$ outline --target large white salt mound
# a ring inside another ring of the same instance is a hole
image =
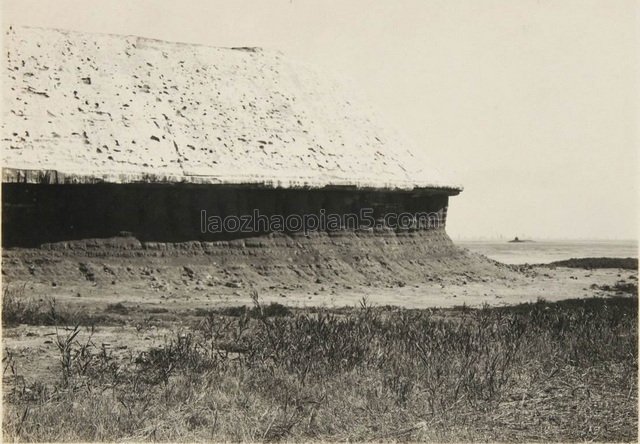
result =
[[[4,182],[172,182],[256,184],[283,187],[320,187],[332,185],[384,188],[443,188],[454,194],[462,188],[443,179],[420,154],[426,149],[416,150],[387,130],[364,109],[351,102],[344,90],[324,77],[287,61],[280,53],[253,48],[221,48],[110,35],[98,35],[45,29],[12,27],[4,35],[5,64],[3,83],[2,161]]]

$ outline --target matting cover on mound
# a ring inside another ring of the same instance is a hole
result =
[[[304,67],[289,63],[281,53],[254,48],[220,48],[155,40],[139,37],[89,34],[46,29],[10,27],[4,36],[6,62],[3,83],[3,181],[41,183],[142,182],[172,182],[254,184],[277,187],[321,187],[332,185],[383,188],[441,188],[455,195],[462,187],[448,182],[421,156],[426,147],[414,148],[375,121],[373,114],[357,106],[339,86]]]

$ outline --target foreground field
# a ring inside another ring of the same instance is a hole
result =
[[[288,308],[278,304],[262,305],[255,293],[253,306],[183,312],[175,317],[156,309],[154,313],[142,313],[114,303],[103,317],[89,316],[43,301],[28,301],[20,294],[4,294],[4,440],[31,441],[222,441],[307,441],[311,440],[402,441],[516,441],[637,441],[637,297],[625,296],[524,304],[512,307],[409,310],[392,307],[371,307],[364,299],[359,307],[336,309]]]

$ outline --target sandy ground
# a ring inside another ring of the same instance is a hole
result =
[[[550,301],[603,295],[604,292],[592,286],[613,285],[618,281],[637,282],[637,270],[599,269],[591,270],[564,268],[531,267],[522,273],[515,273],[502,277],[484,277],[459,275],[442,278],[429,278],[424,282],[411,284],[393,283],[386,285],[355,285],[326,282],[320,279],[313,283],[294,283],[261,287],[244,287],[241,282],[213,280],[203,281],[162,282],[151,276],[148,282],[138,281],[112,283],[84,281],[49,283],[18,280],[4,284],[15,288],[23,286],[25,294],[41,298],[55,298],[57,302],[97,314],[109,304],[121,303],[126,306],[144,309],[163,308],[178,312],[191,309],[251,304],[251,293],[255,288],[262,300],[297,307],[336,307],[357,305],[364,296],[373,305],[397,305],[409,308],[451,307],[465,304],[469,306],[518,304],[543,298]]]
[[[394,305],[413,308],[495,305],[507,305],[533,301],[542,298],[551,301],[564,299],[615,295],[615,292],[601,290],[600,286],[607,285],[612,286],[618,282],[637,283],[637,270],[604,269],[590,270],[562,268],[533,267],[510,278],[467,279],[460,276],[412,285],[400,284],[386,288],[318,283],[297,288],[269,288],[259,291],[262,303],[276,302],[293,307],[334,307],[357,306],[364,297],[373,306]],[[108,304],[120,303],[131,310],[125,316],[108,312],[110,319],[120,319],[123,325],[113,326],[98,326],[92,331],[86,327],[77,338],[82,343],[90,340],[99,349],[105,348],[108,352],[121,359],[133,359],[140,352],[154,346],[162,346],[168,339],[198,320],[194,310],[226,306],[251,305],[251,288],[231,288],[222,283],[211,285],[185,285],[181,291],[162,289],[150,292],[148,288],[138,284],[123,288],[123,284],[115,285],[88,282],[53,287],[34,283],[26,284],[25,291],[31,294],[47,295],[55,298],[60,307],[85,313],[104,314]],[[63,337],[70,333],[63,327],[21,325],[3,329],[4,356],[10,356],[16,373],[26,378],[25,382],[46,381],[59,375],[59,353],[56,343],[58,335]],[[16,383],[9,361],[4,362],[4,380],[10,387]],[[22,285],[16,281],[11,285]]]

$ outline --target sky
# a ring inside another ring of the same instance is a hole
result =
[[[434,166],[465,186],[464,192],[450,200],[446,231],[455,239],[529,238],[534,239],[638,239],[638,149],[640,145],[640,26],[639,2],[622,0],[376,0],[335,0],[127,1],[2,0],[2,24],[38,26],[90,32],[124,34],[217,46],[259,46],[278,50],[358,87],[378,114],[427,154]]]

